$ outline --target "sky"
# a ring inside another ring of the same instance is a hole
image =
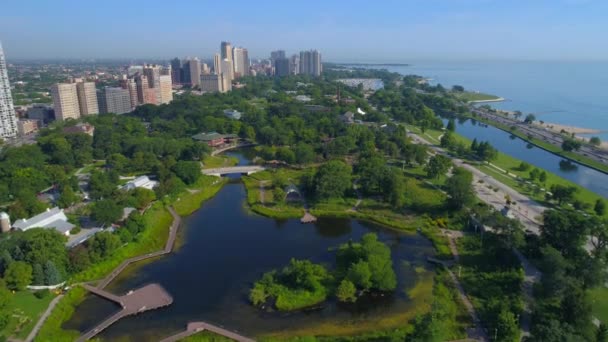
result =
[[[223,40],[248,48],[250,58],[266,58],[272,50],[283,49],[289,54],[312,48],[320,50],[324,61],[345,62],[384,62],[407,63],[414,60],[608,60],[608,0],[331,0],[285,0],[275,1],[259,0],[171,1],[145,0],[0,0],[0,38],[7,59],[85,58],[90,59],[121,58],[164,58],[194,56],[211,58]]]

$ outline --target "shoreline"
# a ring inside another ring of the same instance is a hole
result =
[[[468,101],[469,104],[489,103],[496,102],[502,102],[506,100],[505,98],[501,97],[497,97],[496,99],[478,100],[476,100]]]

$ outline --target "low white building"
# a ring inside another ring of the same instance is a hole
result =
[[[124,185],[122,187],[123,190],[127,191],[132,190],[136,188],[143,188],[151,190],[157,186],[159,182],[152,180],[150,180],[149,177],[144,175],[136,178],[128,182]]]
[[[242,116],[242,113],[241,113],[236,110],[232,109],[228,109],[223,111],[224,115],[229,118],[235,120],[240,120]]]
[[[18,229],[24,231],[34,228],[52,228],[58,231],[62,234],[68,236],[70,235],[70,230],[76,226],[71,224],[62,209],[55,207],[50,209],[29,219],[20,219],[14,222],[13,227],[14,229]]]

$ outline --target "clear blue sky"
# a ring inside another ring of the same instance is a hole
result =
[[[273,49],[285,49],[289,53],[311,48],[320,49],[326,61],[362,61],[405,62],[423,59],[529,59],[608,60],[608,0],[369,0],[319,1],[315,0],[277,1],[255,0],[173,1],[105,0],[0,0],[0,36],[7,58],[166,58],[174,56],[197,56],[208,58],[218,50],[221,39],[249,48],[251,57],[266,57]]]

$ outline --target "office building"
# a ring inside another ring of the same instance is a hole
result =
[[[172,88],[172,80],[170,75],[161,75],[160,78],[160,97],[159,104],[166,104],[170,103],[173,99]],[[200,84],[200,75],[197,83]]]
[[[289,73],[292,75],[296,75],[300,73],[299,70],[300,59],[299,55],[295,54],[290,58],[289,63]]]
[[[220,48],[221,58],[222,60],[227,59],[231,61],[232,63],[233,59],[233,53],[231,44],[232,43],[223,41],[222,43],[221,41],[221,50]]]
[[[14,109],[6,63],[1,43],[0,44],[0,138],[12,138],[16,136],[18,131],[17,122],[17,118]]]
[[[276,76],[280,77],[287,76],[290,74],[289,65],[290,61],[286,58],[278,58],[274,61],[275,75]]]
[[[221,65],[221,73],[225,75],[223,76],[231,82],[234,78],[234,73],[233,68],[232,61],[227,59],[223,59]]]
[[[129,113],[132,109],[131,104],[131,100],[130,95],[128,90],[118,87],[105,87],[104,92],[104,96],[106,105],[106,109],[108,113],[122,114]]]
[[[311,50],[307,51],[300,51],[300,68],[299,73],[302,74],[314,76],[320,76],[322,69],[321,55],[319,51],[315,50]]]
[[[233,49],[233,59],[234,57],[233,66],[235,78],[238,78],[242,76],[247,76],[249,73],[249,64],[248,51],[244,48],[241,47]]]
[[[200,84],[201,67],[200,62],[198,58],[191,58],[188,63],[189,67],[189,82],[192,87],[199,86]]]
[[[79,105],[80,112],[80,116],[93,115],[99,114],[99,110],[98,105],[96,89],[94,82],[81,82],[76,84],[77,93]]]
[[[179,58],[175,58],[171,60],[171,71],[172,83],[178,85],[178,84],[182,84],[182,73],[183,75],[182,66],[183,66],[182,62]]]
[[[69,119],[78,119],[80,116],[80,108],[78,99],[77,86],[75,83],[59,83],[51,86],[51,91],[55,112],[56,120],[61,121]]]
[[[210,74],[210,70],[209,66],[205,63],[201,63],[201,74],[208,75],[206,74]]]

